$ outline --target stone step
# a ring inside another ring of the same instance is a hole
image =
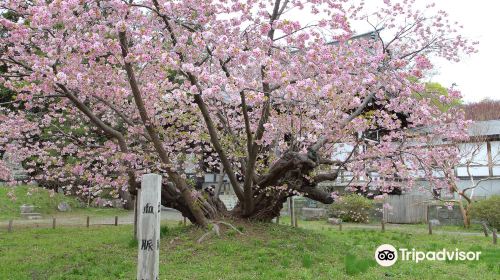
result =
[[[42,215],[39,213],[21,213],[21,215],[24,219],[25,218],[32,220],[37,219],[42,219]]]
[[[28,219],[31,220],[36,220],[41,219],[44,217],[40,216],[29,216]]]

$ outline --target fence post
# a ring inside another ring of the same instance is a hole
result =
[[[55,229],[56,227],[56,219],[57,218],[53,217],[52,224],[52,229]]]
[[[13,219],[9,220],[8,228],[8,232],[11,233],[13,230],[13,220],[11,220]]]
[[[184,215],[183,220],[183,225],[186,226],[187,224],[186,218]]]
[[[90,216],[87,216],[86,221],[86,227],[88,228],[90,225]]]
[[[115,218],[114,225],[117,226],[118,226],[118,216],[115,216]]]
[[[136,195],[134,197],[135,201],[134,202],[134,239],[137,240],[138,240],[138,221],[139,203],[139,198],[140,192],[138,191]]]
[[[291,223],[292,228],[294,225],[294,216],[295,216],[293,196],[289,198],[290,215]]]
[[[497,231],[498,230],[494,229],[492,231],[493,240],[493,244],[497,244]]]
[[[429,235],[432,235],[432,223],[430,222],[428,222],[428,231]]]
[[[294,215],[294,227],[297,228],[298,228],[298,218],[296,212]]]
[[[276,218],[276,224],[280,225],[279,224],[280,216],[278,215]]]
[[[384,232],[385,232],[385,223],[382,219],[381,224],[381,231]]]
[[[485,222],[483,222],[482,225],[483,230],[485,237],[488,237],[488,229]]]

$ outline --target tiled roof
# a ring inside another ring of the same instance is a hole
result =
[[[490,120],[488,121],[479,121],[475,122],[470,126],[469,131],[469,135],[472,136],[481,136],[496,135],[500,135],[500,120]]]

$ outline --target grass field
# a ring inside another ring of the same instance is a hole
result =
[[[40,213],[44,216],[69,216],[82,215],[84,214],[93,216],[116,215],[126,214],[128,212],[120,209],[102,208],[91,208],[83,207],[75,198],[56,193],[51,198],[47,189],[38,188],[34,188],[27,186],[16,186],[14,190],[16,198],[13,202],[6,194],[13,188],[0,187],[0,221],[4,220],[20,218],[20,206],[24,204],[36,205],[35,212]],[[69,212],[58,212],[57,209],[58,204],[63,201],[67,202],[73,209]]]
[[[500,249],[491,244],[491,239],[478,236],[429,235],[390,231],[383,232],[363,229],[345,229],[341,232],[337,228],[315,222],[302,222],[299,229],[273,224],[236,224],[245,234],[241,235],[231,230],[224,231],[221,237],[214,237],[198,245],[196,241],[204,232],[193,227],[185,227],[173,223],[163,226],[160,259],[160,279],[500,279]],[[53,229],[21,229],[12,233],[6,233],[4,228],[0,232],[0,279],[135,279],[136,267],[137,243],[132,239],[132,226],[97,226],[89,228],[73,227]],[[377,266],[373,257],[375,249],[383,243],[425,251],[446,249],[483,252],[478,262],[456,261],[425,261],[418,263],[399,261],[389,269]]]

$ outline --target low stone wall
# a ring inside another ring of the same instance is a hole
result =
[[[448,207],[436,205],[431,205],[428,209],[428,220],[438,220],[441,225],[463,225],[463,220],[461,212],[459,206],[454,206],[450,210]]]
[[[327,213],[326,209],[322,208],[308,208],[305,207],[301,208],[301,216],[300,214],[301,219],[308,221],[313,220],[319,220],[326,219],[327,215]]]

